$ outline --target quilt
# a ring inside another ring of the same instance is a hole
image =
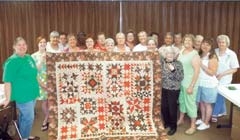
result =
[[[163,139],[163,126],[161,120],[160,108],[161,92],[161,88],[160,59],[158,53],[149,52],[139,53],[123,53],[77,52],[79,53],[47,54],[48,78],[48,87],[51,92],[49,96],[50,121],[48,139],[66,140],[99,139],[122,139],[141,139],[145,140],[158,139]]]

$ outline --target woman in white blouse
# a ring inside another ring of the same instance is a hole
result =
[[[230,84],[232,81],[232,77],[235,72],[237,72],[238,67],[239,69],[239,64],[236,53],[233,51],[229,49],[230,44],[230,40],[228,36],[226,35],[220,35],[217,37],[217,41],[218,47],[215,51],[219,59],[219,66],[217,72],[217,79],[219,80],[219,84],[222,85]],[[219,94],[218,93],[217,98],[213,111],[212,116],[212,122],[217,122],[217,117],[222,117],[220,116],[226,115],[226,111],[225,98]]]

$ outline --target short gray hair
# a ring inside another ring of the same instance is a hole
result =
[[[114,46],[115,44],[115,43],[113,39],[112,38],[108,38],[105,40],[105,44],[109,43],[113,43]]]
[[[165,52],[167,53],[171,53],[176,54],[176,53],[175,49],[171,46],[168,46],[164,48]]]
[[[50,33],[50,37],[59,37],[59,33],[57,31],[53,31]]]
[[[217,37],[217,42],[220,40],[222,40],[226,42],[228,48],[230,45],[230,40],[228,36],[223,34],[218,36]]]
[[[163,51],[164,53],[163,57],[165,58],[168,53],[172,53],[174,56],[175,58],[177,54],[177,53],[175,48],[171,46],[166,46],[168,47],[164,47]]]
[[[152,40],[153,40],[156,46],[158,46],[158,41],[156,40],[157,39],[151,36],[150,35],[147,39],[147,45],[149,41]]]

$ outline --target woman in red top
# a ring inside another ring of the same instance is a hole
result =
[[[94,44],[94,48],[102,52],[107,52],[107,48],[106,50],[104,43],[105,45],[105,34],[103,32],[99,32],[101,33],[98,33],[97,37],[97,41],[95,45]]]

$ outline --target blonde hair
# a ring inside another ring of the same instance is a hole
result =
[[[76,36],[72,33],[71,33],[67,35],[67,38],[68,40],[73,37],[77,40]]]
[[[120,37],[118,36],[123,36],[125,39],[125,34],[121,32],[120,32],[116,34],[116,38]]]
[[[190,38],[194,44],[195,38],[193,34],[186,34],[183,39],[183,43],[184,42],[186,38]]]
[[[205,38],[201,35],[196,35],[195,38],[195,40],[200,40],[202,42],[204,39]]]

